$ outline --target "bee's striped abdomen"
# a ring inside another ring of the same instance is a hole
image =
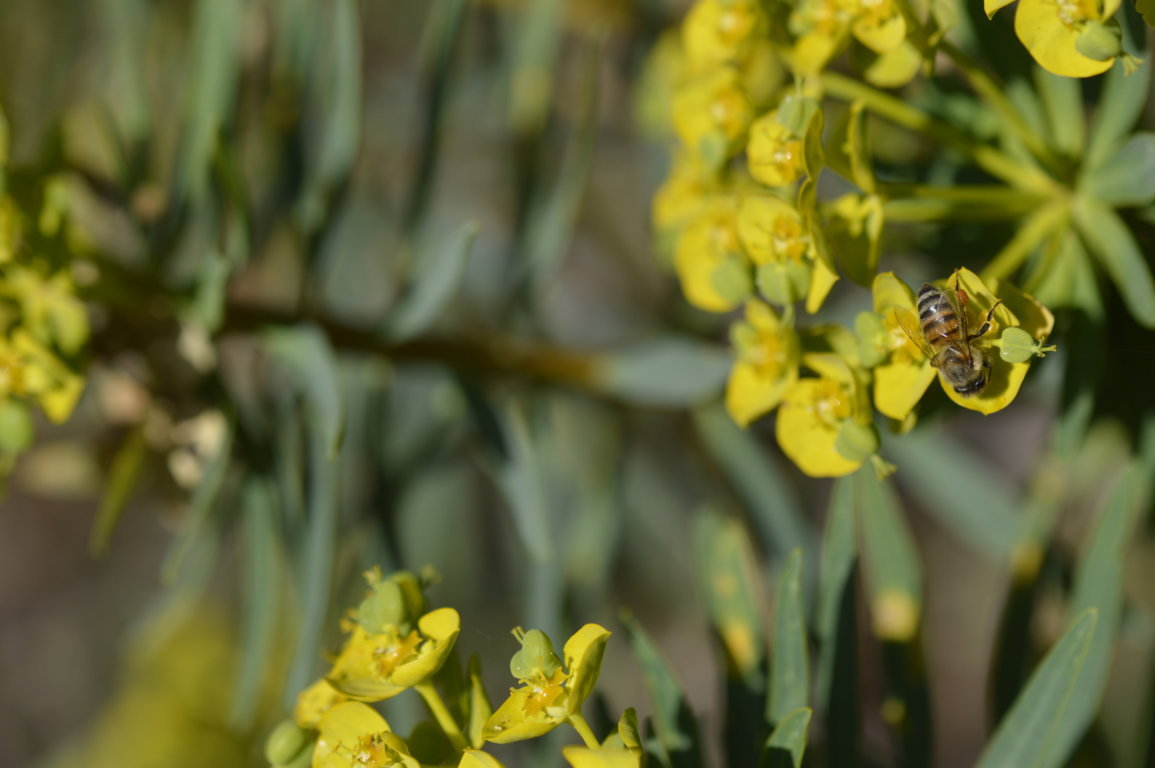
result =
[[[942,346],[961,340],[961,326],[957,315],[951,303],[942,291],[929,284],[924,284],[919,291],[918,302],[919,319],[924,336],[931,345]]]

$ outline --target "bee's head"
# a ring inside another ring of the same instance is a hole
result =
[[[971,357],[970,374],[964,382],[960,382],[954,387],[955,391],[964,396],[972,396],[977,394],[985,388],[989,377],[990,362],[986,355],[978,348],[971,346]]]

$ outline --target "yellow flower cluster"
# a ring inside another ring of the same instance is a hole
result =
[[[451,607],[428,611],[420,580],[405,571],[386,578],[376,569],[366,574],[371,592],[343,623],[349,636],[328,672],[299,695],[292,719],[281,723],[266,741],[266,756],[271,765],[292,768],[415,768],[428,764],[447,765],[454,759],[458,768],[502,768],[500,761],[481,749],[485,742],[503,743],[536,738],[567,722],[575,727],[587,746],[566,748],[564,756],[574,767],[615,766],[639,767],[642,754],[635,713],[628,709],[616,733],[599,744],[579,711],[596,684],[609,632],[597,624],[586,624],[566,642],[562,659],[557,656],[547,635],[538,630],[513,632],[522,645],[509,666],[520,685],[495,712],[489,703],[475,659],[465,675],[455,668],[454,644],[460,631],[460,617]],[[393,731],[386,719],[370,705],[412,689],[422,696],[443,738],[407,741]]]
[[[1133,70],[1140,63],[1122,50],[1122,29],[1114,16],[1120,5],[1119,0],[1019,0],[1015,13],[1014,26],[1016,34],[1039,65],[1057,75],[1082,78],[1100,74],[1108,70],[1120,57],[1128,70]],[[989,17],[1015,0],[984,0],[984,8]]]
[[[53,422],[62,422],[70,415],[83,389],[83,380],[76,370],[77,359],[88,338],[89,328],[84,304],[77,298],[72,278],[65,269],[52,269],[46,261],[28,257],[23,253],[25,220],[10,197],[0,195],[0,473],[7,471],[15,457],[31,442],[33,429],[29,407],[36,404]]]

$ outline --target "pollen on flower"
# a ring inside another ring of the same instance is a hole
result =
[[[1056,0],[1058,17],[1064,24],[1073,27],[1091,19],[1098,18],[1098,12],[1094,0]]]
[[[531,717],[535,717],[547,711],[565,691],[564,683],[569,675],[559,667],[550,677],[536,676],[525,683],[530,693],[524,704],[524,712]]]
[[[837,429],[839,423],[849,418],[851,414],[850,402],[846,397],[842,387],[836,382],[823,379],[815,390],[811,407],[816,416],[823,424],[832,429]]]
[[[374,648],[373,656],[377,673],[386,678],[401,664],[416,654],[421,641],[421,636],[416,630],[412,630],[403,638],[397,638],[391,634],[384,637],[393,637],[392,642],[387,642]]]

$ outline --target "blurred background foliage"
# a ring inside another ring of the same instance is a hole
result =
[[[798,652],[797,631],[767,622],[778,585],[794,579],[815,645],[815,759],[829,765],[973,765],[1039,658],[1083,607],[1099,608],[1080,704],[1067,710],[1078,765],[1144,766],[1155,760],[1155,548],[1145,507],[1155,465],[1155,342],[1105,283],[1100,336],[1080,339],[1078,311],[1059,319],[1071,342],[1041,364],[1012,408],[988,418],[946,411],[945,397],[928,405],[925,425],[885,447],[900,472],[884,487],[861,475],[832,484],[803,477],[781,457],[764,423],[742,432],[718,405],[730,362],[724,319],[689,308],[652,246],[648,210],[669,159],[668,94],[650,47],[686,8],[675,1],[199,0],[192,2],[6,0],[0,7],[0,98],[9,128],[6,189],[29,220],[61,208],[65,229],[45,247],[69,269],[91,317],[84,398],[67,425],[37,424],[38,438],[9,475],[0,531],[0,764],[262,765],[260,741],[335,648],[338,613],[359,596],[361,570],[433,567],[442,577],[430,597],[462,612],[462,647],[484,658],[490,692],[505,691],[511,626],[542,627],[558,640],[587,620],[615,629],[600,685],[610,723],[628,705],[654,717],[664,749],[752,766],[747,736],[788,714],[786,699],[766,701],[767,642]],[[1006,226],[901,229],[883,252],[883,268],[937,276],[1006,242]],[[879,122],[871,144],[880,165],[937,160]],[[840,285],[827,312],[847,324],[870,297]],[[924,96],[946,114],[969,112],[949,82]],[[400,700],[387,713],[401,731],[420,714]],[[546,744],[523,764],[558,764],[556,744]],[[1145,249],[1153,241],[1148,210],[1134,229]],[[698,716],[701,733],[685,734],[682,706]],[[671,667],[687,699],[669,693]]]

